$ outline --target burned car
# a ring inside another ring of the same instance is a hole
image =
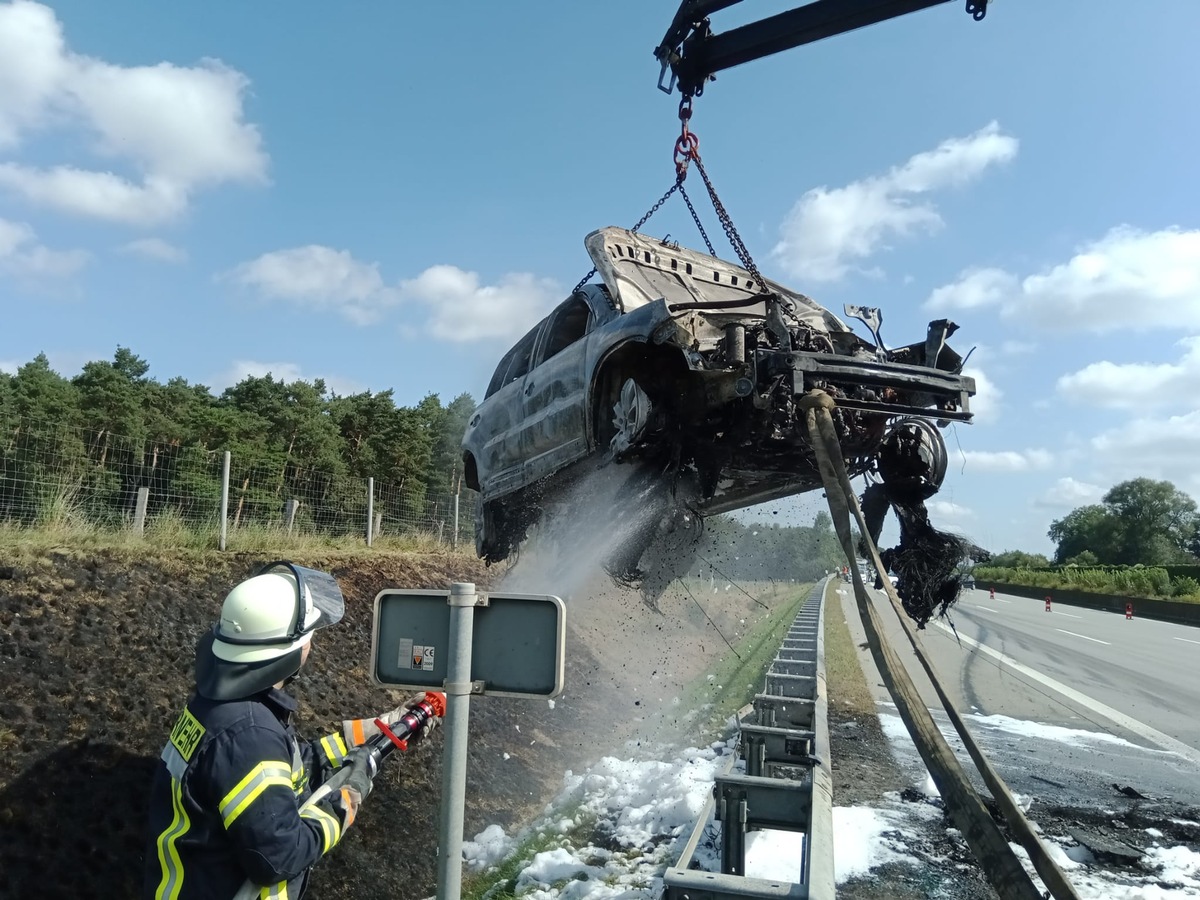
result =
[[[490,562],[506,559],[537,520],[548,491],[595,465],[637,463],[688,488],[678,497],[696,519],[820,488],[821,480],[797,400],[808,390],[821,389],[836,399],[834,417],[850,475],[871,472],[932,494],[945,472],[945,449],[934,423],[970,420],[974,380],[962,374],[963,358],[945,343],[957,326],[945,320],[933,321],[921,341],[888,349],[881,340],[879,311],[847,306],[846,314],[862,319],[875,340],[865,340],[831,312],[800,293],[770,281],[761,284],[743,267],[621,228],[607,227],[587,235],[584,244],[601,278],[578,289],[532,329],[502,358],[461,443],[466,481],[479,494],[476,523],[478,555]]]

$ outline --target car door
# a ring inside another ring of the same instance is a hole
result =
[[[591,309],[580,294],[576,294],[559,306],[548,319],[537,350],[536,364],[526,375],[523,388],[524,404],[523,443],[527,454],[525,479],[530,482],[546,477],[586,454],[586,343],[593,321]]]
[[[498,366],[484,401],[468,423],[468,441],[475,454],[481,489],[486,498],[501,495],[524,486],[527,452],[524,443],[524,392],[526,378],[533,361],[538,338],[545,323],[544,319],[522,338],[506,355]]]

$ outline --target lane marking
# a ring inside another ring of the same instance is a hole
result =
[[[1062,629],[1055,629],[1059,632],[1098,643],[1111,646],[1110,642],[1105,641]]]
[[[1200,644],[1200,641],[1196,641],[1184,638],[1175,637],[1173,639],[1190,643],[1196,644]]]
[[[1001,662],[1016,671],[1048,687],[1074,702],[1108,719],[1117,725],[1183,757],[1194,765],[1200,766],[1200,751],[1148,725],[1125,714],[1032,668],[1019,663],[1000,652],[960,633],[958,639]],[[953,630],[941,622],[934,622],[938,627],[954,637]]]
[[[998,613],[999,611],[995,609],[987,607],[980,606],[979,609],[983,609],[984,610]]]
[[[1076,615],[1063,613],[1057,611],[1053,611],[1053,614],[1061,615],[1067,617],[1080,619],[1083,617]]]

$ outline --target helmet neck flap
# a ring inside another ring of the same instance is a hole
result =
[[[280,657],[251,663],[235,662],[220,659],[213,654],[212,647],[218,633],[215,627],[203,635],[197,645],[195,673],[197,690],[200,695],[212,700],[221,701],[243,699],[263,691],[295,675],[300,670],[303,651],[302,645]]]
[[[304,650],[316,628],[336,623],[344,614],[344,601],[334,576],[281,560],[265,566],[253,577],[235,586],[223,602],[220,621],[196,644],[196,688],[202,696],[215,700],[241,699],[260,692],[295,675],[299,671]]]

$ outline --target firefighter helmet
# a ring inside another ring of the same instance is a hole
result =
[[[304,647],[310,644],[314,629],[337,623],[344,611],[344,602],[336,581],[328,574],[286,562],[277,562],[264,567],[259,573],[235,586],[223,601],[219,622],[200,640],[196,658],[197,688],[202,695],[217,700],[239,699],[261,691],[296,674],[300,667]]]

